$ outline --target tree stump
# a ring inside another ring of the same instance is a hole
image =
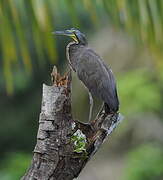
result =
[[[43,83],[42,104],[41,111],[39,119],[39,125],[37,137],[37,142],[35,147],[32,161],[30,166],[25,175],[20,180],[72,180],[77,177],[86,164],[91,158],[98,150],[102,144],[118,125],[121,119],[119,113],[111,114],[106,114],[104,108],[99,112],[96,118],[87,124],[74,120],[72,116],[71,107],[71,72],[70,72],[62,77],[57,73],[56,67],[54,67],[52,74],[52,86],[48,86]]]

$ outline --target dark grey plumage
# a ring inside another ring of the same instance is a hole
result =
[[[119,102],[117,94],[115,79],[113,75],[112,71],[104,62],[92,49],[88,47],[88,44],[84,34],[80,32],[80,31],[73,28],[73,29],[69,30],[56,32],[56,34],[68,35],[74,39],[74,41],[69,43],[67,46],[67,57],[72,68],[77,74],[78,78],[82,81],[92,95],[97,97],[101,99],[105,104],[107,108],[108,112],[113,113],[113,112],[117,112],[119,109]]]
[[[67,48],[68,53],[67,53],[71,66],[76,73],[79,78],[89,90],[93,96],[95,96],[99,98],[105,102],[108,106],[108,108],[110,112],[114,112],[118,111],[119,107],[119,102],[117,94],[116,86],[114,77],[111,69],[106,66],[106,65],[98,55],[91,49],[86,45],[82,45],[74,43],[70,43]]]

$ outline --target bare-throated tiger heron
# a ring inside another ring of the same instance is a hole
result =
[[[68,44],[66,49],[67,53],[67,58],[72,69],[76,72],[78,77],[84,84],[88,89],[89,91],[90,102],[90,106],[89,121],[90,121],[92,113],[93,104],[93,100],[92,95],[95,96],[103,101],[105,105],[105,111],[107,111],[107,113],[114,113],[118,111],[119,109],[119,102],[116,87],[115,79],[111,69],[106,65],[100,56],[89,47],[85,35],[78,30],[74,28],[73,28],[69,30],[59,31],[55,31],[54,34],[59,35],[63,35],[71,37],[74,40]]]

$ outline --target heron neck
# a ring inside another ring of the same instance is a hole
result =
[[[69,63],[71,67],[75,72],[76,70],[76,66],[78,59],[77,61],[77,57],[78,57],[82,50],[85,46],[80,44],[77,44],[77,43],[73,41],[74,42],[71,42],[67,45],[66,50],[66,55]]]

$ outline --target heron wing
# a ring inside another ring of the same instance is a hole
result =
[[[113,103],[115,103],[115,108],[116,106],[118,111],[119,105],[119,101],[117,91],[116,85],[116,81],[113,74],[112,70],[103,62],[105,61],[102,61],[102,62],[108,73],[110,77],[109,80],[110,78],[111,83],[110,83],[114,92],[113,91],[114,97],[115,100],[117,100]]]
[[[89,90],[90,91],[92,95],[94,95],[98,97],[108,104],[110,108],[117,109],[118,105],[119,105],[118,100],[116,88],[115,80],[112,72],[110,68],[108,68],[98,55],[92,50],[90,49],[85,49],[78,58],[78,63],[77,74],[79,78]]]

